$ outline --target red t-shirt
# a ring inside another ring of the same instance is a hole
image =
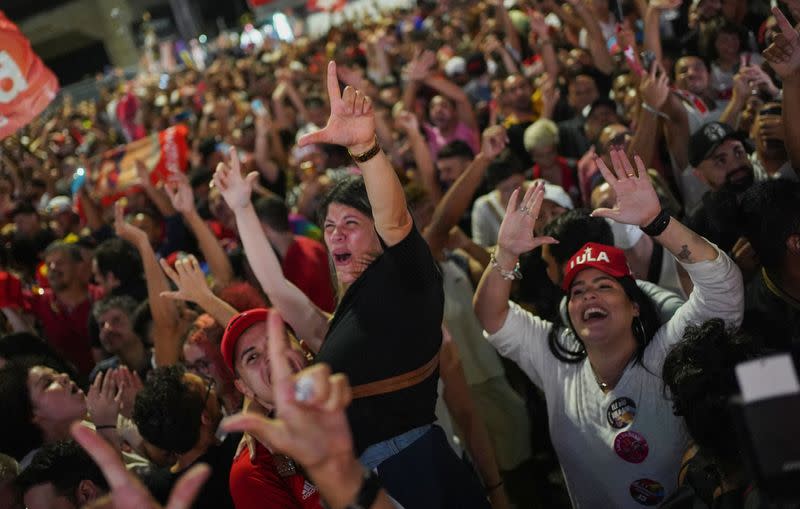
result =
[[[321,309],[327,312],[332,312],[336,304],[334,291],[332,286],[327,251],[324,245],[314,240],[301,236],[295,236],[295,240],[288,249],[282,263],[283,275],[295,285]]]
[[[36,317],[48,342],[52,346],[77,368],[81,374],[88,375],[91,371],[95,364],[92,356],[88,322],[93,303],[91,296],[87,291],[87,298],[79,304],[71,308],[58,301],[51,289],[42,289],[37,292],[25,292],[25,309]]]
[[[322,509],[321,501],[318,489],[301,475],[296,473],[285,476],[281,476],[278,472],[271,453],[262,444],[256,444],[256,454],[255,460],[251,462],[248,449],[244,448],[235,459],[231,467],[229,480],[230,492],[236,509]]]

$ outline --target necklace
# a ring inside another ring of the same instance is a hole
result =
[[[592,370],[595,379],[601,390],[606,391],[610,389],[609,384],[606,383],[601,380],[594,371],[593,367]]]

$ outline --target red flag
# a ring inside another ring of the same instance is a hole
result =
[[[37,115],[43,111],[56,95],[59,87],[56,77],[33,51],[28,40],[16,26],[0,10],[0,139],[4,138],[30,122]]]
[[[90,163],[91,168],[90,175],[96,200],[100,199],[103,206],[109,206],[139,183],[135,165],[135,160],[142,160],[150,170],[150,179],[152,183],[165,180],[171,172],[186,172],[188,165],[188,156],[189,150],[187,141],[188,129],[185,125],[180,124],[128,144],[114,148],[103,154],[95,157]]]
[[[311,12],[335,12],[343,10],[348,1],[345,0],[307,0],[307,10]]]

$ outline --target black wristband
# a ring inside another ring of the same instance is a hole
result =
[[[373,505],[381,489],[381,484],[377,474],[373,470],[365,469],[362,484],[356,498],[355,502],[347,506],[347,509],[368,509]]]
[[[669,224],[671,217],[669,213],[662,208],[660,212],[652,222],[645,226],[639,227],[647,236],[656,237],[662,234]]]
[[[109,429],[115,429],[118,427],[115,425],[96,425],[95,428],[96,430]]]

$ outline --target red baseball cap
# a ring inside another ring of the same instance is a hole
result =
[[[566,292],[568,292],[572,282],[579,272],[588,268],[594,268],[614,277],[632,276],[632,274],[626,260],[624,252],[615,247],[591,242],[586,244],[575,254],[570,259],[567,263],[567,266],[562,283],[562,289]]]
[[[257,308],[245,311],[234,316],[228,323],[223,335],[220,347],[222,355],[224,361],[231,371],[235,373],[234,365],[235,349],[237,341],[244,332],[252,326],[259,323],[266,323],[269,311],[267,308]]]

